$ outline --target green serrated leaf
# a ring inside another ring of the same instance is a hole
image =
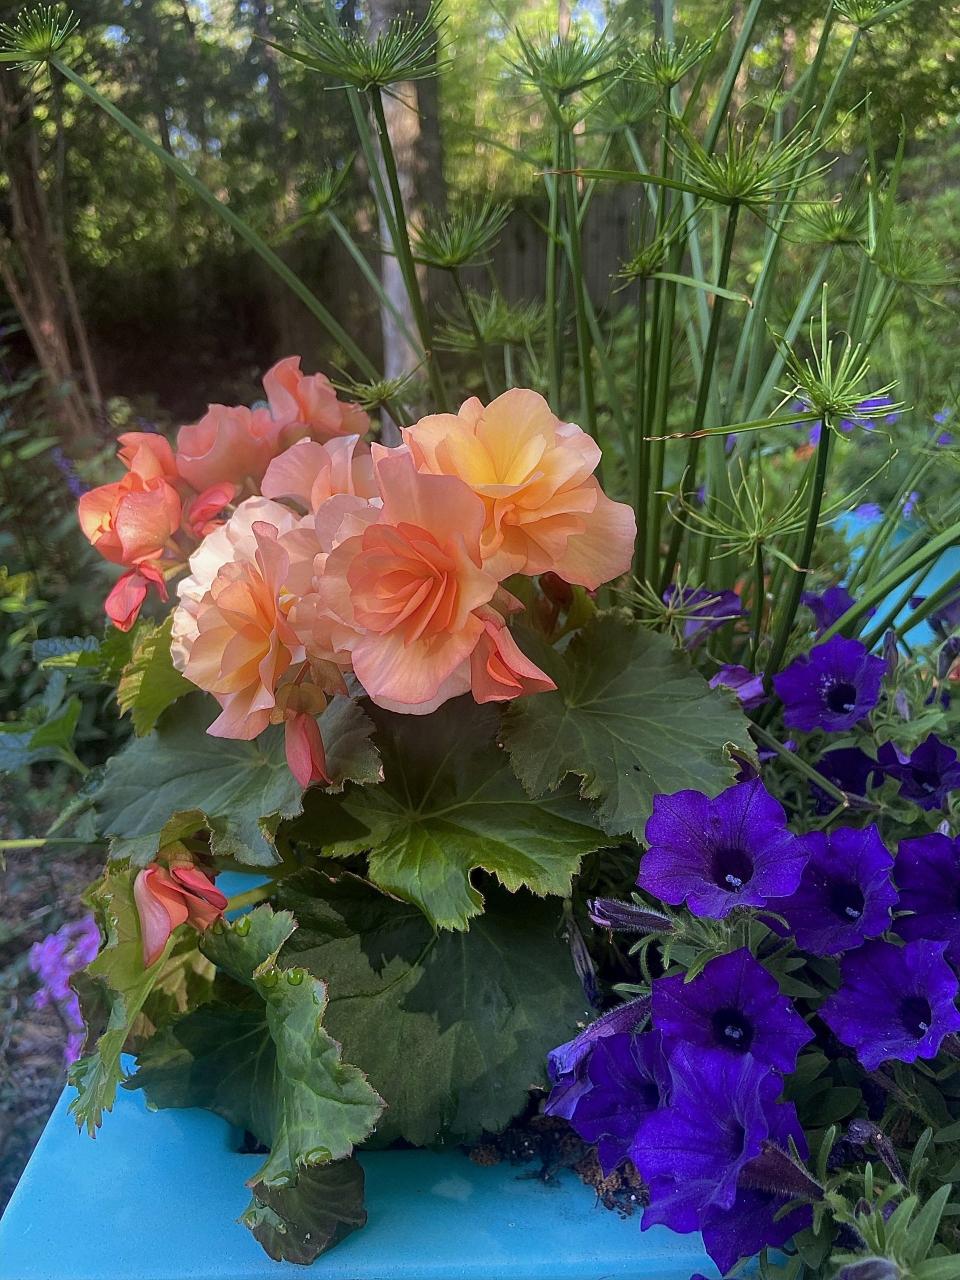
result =
[[[606,832],[641,837],[656,794],[690,787],[713,795],[733,783],[735,770],[728,751],[731,746],[752,759],[754,752],[747,720],[729,695],[709,687],[684,654],[674,649],[666,637],[648,630],[621,612],[606,612],[587,624],[560,654],[544,646],[530,655],[556,680],[558,691],[513,701],[504,714],[502,735],[514,769],[528,793],[537,797],[558,788],[568,774],[579,776],[581,796],[599,802],[599,819]]]
[[[388,1105],[375,1133],[377,1146],[401,1138],[416,1145],[466,1140],[503,1129],[526,1105],[531,1087],[545,1083],[546,1054],[590,1013],[568,951],[558,936],[559,904],[492,888],[486,910],[465,932],[435,934],[417,908],[375,892],[356,876],[310,872],[282,882],[280,899],[294,911],[301,925],[280,954],[328,980],[331,997],[325,1024],[343,1046],[345,1056],[363,1069]]]
[[[137,736],[142,736],[154,728],[162,713],[175,702],[195,689],[173,665],[170,654],[172,614],[158,628],[149,624],[138,630],[130,659],[124,666],[117,688],[117,700],[123,715],[131,711],[134,731]]]
[[[495,707],[479,707],[469,697],[452,700],[426,718],[371,709],[383,762],[384,780],[379,787],[348,788],[341,798],[318,793],[311,796],[305,817],[296,824],[293,833],[335,857],[368,850],[370,879],[382,889],[419,907],[435,927],[460,930],[483,909],[483,896],[470,880],[475,867],[492,873],[512,892],[523,885],[538,894],[566,894],[583,855],[608,843],[592,822],[591,811],[577,800],[575,787],[568,786],[543,800],[531,799],[519,785],[495,739],[498,715]]]
[[[212,853],[254,865],[272,865],[277,859],[273,835],[280,820],[301,813],[301,790],[286,765],[282,728],[271,727],[251,743],[210,737],[205,733],[216,712],[209,699],[198,695],[186,699],[149,736],[133,741],[109,761],[95,799],[101,831],[112,838],[114,856],[129,857],[139,864],[148,862],[163,845],[205,828],[210,831]],[[347,698],[334,698],[319,720],[326,747],[328,768],[338,787],[347,779],[363,781],[377,778],[378,757],[369,739],[372,726],[358,706]]]
[[[324,1165],[301,1169],[293,1186],[280,1188],[268,1186],[255,1179],[250,1184],[254,1199],[240,1218],[272,1259],[308,1265],[351,1232],[365,1225],[367,1216],[363,1207],[364,1173],[357,1160],[351,1157]]]
[[[33,645],[32,654],[34,660],[43,669],[54,669],[97,668],[100,664],[99,650],[101,645],[95,637],[55,637],[36,640]]]
[[[294,1187],[300,1169],[346,1158],[374,1127],[384,1104],[360,1070],[342,1061],[340,1046],[322,1026],[327,1004],[326,985],[301,967],[281,967],[276,960],[277,949],[296,926],[291,916],[264,905],[231,924],[216,923],[202,938],[201,949],[226,977],[228,990],[240,985],[240,999],[209,1004],[173,1023],[145,1046],[134,1086],[144,1088],[151,1103],[160,1106],[204,1106],[245,1127],[271,1146],[271,1153],[253,1181],[267,1187]]]

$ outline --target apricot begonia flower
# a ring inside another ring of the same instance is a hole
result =
[[[224,522],[217,518],[227,506],[233,502],[237,492],[237,486],[229,481],[210,487],[188,503],[183,511],[183,525],[187,533],[200,540],[220,526]]]
[[[338,436],[364,435],[370,427],[369,417],[359,406],[339,400],[330,380],[324,374],[304,375],[300,370],[300,356],[291,356],[277,362],[264,376],[263,384],[274,421],[280,426],[280,447],[286,447],[306,436],[321,443]]]
[[[592,474],[600,461],[600,449],[576,424],[560,422],[541,395],[527,389],[511,389],[485,407],[476,397],[465,402],[457,414],[434,414],[403,430],[403,438],[421,471],[460,478],[484,501],[485,517],[482,545],[486,566],[500,578],[519,572],[531,575],[554,571],[564,580],[594,589],[629,569],[636,533],[635,515],[628,505],[611,501],[603,492]]]
[[[159,959],[173,930],[186,922],[202,932],[221,916],[227,905],[227,899],[201,870],[189,863],[175,864],[168,869],[158,863],[153,863],[139,872],[134,883],[134,896],[141,926],[144,966],[149,967]]]
[[[209,406],[206,414],[196,423],[182,426],[178,432],[176,459],[179,475],[199,493],[221,483],[233,483],[240,489],[259,483],[271,459],[279,450],[277,425],[266,408],[252,410],[244,406],[227,406],[217,404]]]
[[[136,473],[145,480],[162,478],[175,483],[179,477],[172,447],[167,439],[158,433],[138,432],[130,432],[119,435],[118,440],[121,447],[118,451],[118,456],[128,471]]]
[[[316,512],[323,502],[335,494],[349,494],[371,499],[377,493],[371,456],[357,435],[337,437],[323,444],[307,439],[299,441],[270,462],[260,488],[264,497],[279,500],[295,501],[310,512]]]
[[[481,566],[480,540],[485,518],[483,503],[458,478],[417,473],[408,451],[380,449],[374,459],[384,506],[360,532],[340,542],[328,555],[318,586],[320,601],[344,626],[355,674],[374,703],[399,705],[411,710],[434,699],[443,684],[473,651],[485,627],[474,611],[491,600],[498,588],[498,580]]]
[[[179,603],[173,614],[171,641],[171,655],[176,668],[183,672],[197,631],[196,618],[201,599],[208,592],[221,568],[234,559],[253,559],[257,546],[253,526],[258,521],[266,521],[282,534],[297,527],[300,518],[287,507],[260,497],[252,497],[241,503],[227,522],[208,535],[189,558],[189,575],[180,582],[177,589]]]
[[[476,702],[506,701],[520,696],[553,691],[557,687],[554,681],[534,664],[518,647],[504,619],[492,608],[477,611],[483,622],[484,631],[470,657],[470,689]]]
[[[179,526],[181,513],[181,500],[176,490],[163,478],[145,479],[137,472],[129,472],[122,480],[89,490],[79,498],[78,515],[82,531],[99,553],[112,562],[134,567],[142,560],[158,557]]]
[[[285,751],[287,763],[291,773],[299,784],[305,789],[316,782],[329,783],[324,747],[318,723],[314,715],[298,713],[285,721]]]
[[[200,601],[195,621],[197,629],[184,670],[185,677],[215,696],[223,711],[207,730],[209,735],[249,740],[257,736],[270,722],[279,682],[293,662],[303,660],[303,650],[286,616],[290,600],[284,598],[284,588],[291,558],[280,544],[276,527],[258,520],[252,530],[256,546],[254,557],[225,563]]]
[[[130,570],[120,577],[106,598],[104,608],[109,619],[116,628],[124,632],[129,631],[137,619],[151,584],[155,586],[162,601],[169,599],[163,575],[153,562],[145,561],[136,569]]]

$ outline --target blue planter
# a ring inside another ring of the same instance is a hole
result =
[[[60,1100],[0,1224],[0,1280],[272,1280],[306,1274],[328,1280],[688,1280],[696,1273],[718,1276],[696,1236],[679,1236],[659,1226],[641,1233],[638,1214],[626,1220],[596,1204],[593,1192],[570,1173],[547,1185],[518,1166],[478,1167],[462,1154],[415,1151],[364,1154],[368,1223],[308,1268],[271,1261],[237,1218],[250,1200],[243,1183],[263,1160],[261,1156],[237,1154],[236,1132],[216,1115],[200,1110],[147,1111],[142,1094],[123,1092],[95,1142],[80,1134],[67,1110],[69,1090]]]

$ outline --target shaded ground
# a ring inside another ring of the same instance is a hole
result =
[[[38,984],[27,963],[30,946],[84,911],[79,895],[97,873],[98,855],[90,852],[64,853],[61,846],[58,852],[34,849],[9,852],[0,866],[0,1213],[6,1205],[65,1081],[63,1049],[68,1029],[53,1006],[38,1011],[32,1003]],[[0,838],[18,838],[24,835],[22,798],[11,789],[22,784],[0,777]],[[45,830],[52,815],[37,811],[32,831]]]

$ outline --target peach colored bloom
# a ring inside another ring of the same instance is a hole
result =
[[[153,562],[143,561],[139,567],[122,575],[106,597],[104,608],[108,617],[115,627],[124,632],[129,631],[137,619],[151,584],[155,586],[161,600],[165,602],[169,598],[163,575]]]
[[[332,439],[323,444],[307,439],[299,441],[270,462],[262,481],[261,492],[267,498],[296,502],[307,511],[316,512],[323,502],[335,494],[349,494],[372,499],[377,493],[370,453],[356,434]]]
[[[177,588],[179,603],[173,614],[171,655],[178,670],[184,671],[197,630],[196,619],[201,599],[210,589],[220,569],[235,559],[253,559],[257,548],[253,527],[257,521],[266,521],[282,534],[297,528],[301,518],[281,504],[259,497],[251,497],[241,503],[227,522],[208,534],[189,559],[190,574],[180,582]]]
[[[318,584],[319,605],[342,624],[343,642],[349,647],[356,676],[375,703],[401,705],[406,711],[435,699],[442,686],[474,649],[485,627],[474,611],[491,600],[498,588],[497,580],[481,566],[480,539],[485,517],[483,504],[458,478],[418,474],[407,450],[378,450],[375,461],[383,502],[382,511],[368,511],[366,528],[336,545],[327,557]]]
[[[556,690],[556,683],[522,653],[503,618],[494,609],[487,608],[477,611],[483,622],[484,629],[470,657],[470,687],[475,701],[479,703],[510,700],[517,697]]]
[[[278,427],[266,408],[252,410],[244,406],[227,406],[216,404],[209,406],[206,414],[196,423],[181,427],[178,433],[176,459],[179,475],[199,493],[221,483],[233,483],[240,490],[258,485],[271,459],[278,451]]]
[[[190,501],[183,510],[183,527],[189,535],[200,540],[221,526],[225,522],[218,518],[225,508],[233,502],[238,491],[235,484],[228,482],[214,485]]]
[[[118,456],[128,470],[139,475],[145,480],[162,478],[174,483],[179,479],[173,450],[168,440],[158,433],[136,432],[129,432],[119,435],[118,440],[121,447],[118,451]]]
[[[606,497],[592,474],[601,459],[598,445],[576,425],[559,421],[541,396],[530,390],[512,389],[485,406],[476,397],[464,403],[458,414],[432,414],[401,433],[421,472],[457,477],[469,485],[484,502],[483,556],[489,570],[501,578],[517,572],[533,575],[553,571],[566,581],[594,589],[629,569],[636,533],[633,509]]]
[[[280,544],[277,527],[258,520],[252,527],[256,548],[252,558],[231,561],[221,568],[200,601],[195,621],[197,630],[183,674],[197,686],[213,694],[223,710],[207,730],[210,735],[248,740],[257,736],[270,723],[278,685],[292,663],[302,661],[304,652],[286,616],[291,600],[284,588],[290,565],[290,557]]]
[[[132,566],[146,559],[160,556],[168,541],[178,529],[181,515],[181,502],[177,491],[163,478],[145,479],[136,472],[129,472],[122,480],[93,489],[81,495],[78,505],[79,521],[84,534],[101,555],[115,563]]]
[[[175,863],[168,869],[158,863],[153,863],[139,872],[134,883],[134,896],[141,927],[144,966],[149,967],[161,957],[172,931],[187,922],[201,932],[221,916],[227,905],[227,899],[206,874],[190,863]]]
[[[336,436],[363,435],[368,431],[370,424],[368,415],[356,405],[340,401],[329,379],[323,374],[305,375],[300,371],[300,356],[291,356],[277,362],[264,376],[263,384],[273,418],[280,427],[281,447],[286,447],[305,436],[322,443]]]

